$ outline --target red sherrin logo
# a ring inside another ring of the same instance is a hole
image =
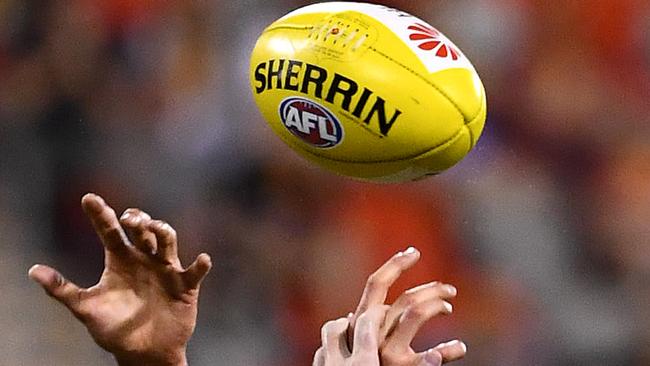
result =
[[[425,51],[435,51],[435,56],[442,58],[450,58],[455,61],[460,58],[460,51],[452,45],[447,43],[441,35],[441,33],[432,27],[421,23],[417,23],[407,28],[413,32],[409,35],[410,40],[419,42],[418,47]]]
[[[279,114],[284,126],[294,135],[303,141],[315,147],[327,149],[337,145],[343,140],[343,128],[335,115],[322,105],[308,99],[299,97],[289,97],[282,101],[279,108]]]

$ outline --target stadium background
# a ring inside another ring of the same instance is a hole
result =
[[[111,358],[96,347],[76,320],[27,280],[26,271],[35,262],[51,263],[79,284],[92,285],[102,269],[101,249],[79,207],[80,196],[88,190],[102,194],[120,211],[135,205],[171,222],[179,232],[185,262],[200,251],[210,252],[216,265],[203,290],[198,328],[189,350],[192,365],[307,365],[317,345],[321,322],[347,313],[354,308],[366,276],[390,254],[411,244],[423,250],[423,261],[398,284],[400,289],[436,278],[457,284],[456,315],[430,323],[418,341],[420,347],[461,336],[469,346],[468,358],[457,365],[650,365],[650,87],[650,3],[640,0],[550,2],[541,0],[382,1],[419,15],[450,36],[476,64],[488,91],[489,119],[482,141],[463,163],[441,176],[412,184],[381,186],[354,182],[311,167],[278,141],[260,118],[248,89],[248,56],[257,35],[269,22],[305,2],[290,0],[197,1],[193,0],[0,0],[0,363],[7,365],[111,365]]]

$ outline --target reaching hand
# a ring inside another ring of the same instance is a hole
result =
[[[185,352],[186,345],[195,328],[200,284],[211,268],[210,256],[202,253],[188,269],[183,269],[177,255],[177,239],[175,230],[165,222],[154,220],[147,214],[137,209],[126,209],[119,222],[113,209],[107,205],[101,197],[90,193],[82,198],[82,207],[90,219],[105,248],[105,269],[98,283],[90,288],[84,289],[67,280],[56,270],[44,265],[34,265],[29,272],[29,276],[43,287],[48,294],[63,304],[85,325],[97,344],[114,354],[120,365],[186,365]]]
[[[447,315],[452,313],[452,305],[447,301],[456,296],[457,290],[453,286],[436,282],[433,282],[408,290],[399,297],[387,312],[385,320],[381,329],[379,338],[381,362],[382,366],[436,366],[462,358],[466,352],[465,344],[457,340],[441,344],[424,352],[416,353],[411,347],[411,342],[425,322],[438,315]],[[357,317],[371,307],[384,305],[390,287],[399,277],[401,273],[414,265],[420,259],[420,252],[414,248],[410,248],[405,251],[397,253],[369,277],[361,299],[356,312],[350,319],[350,329],[349,334],[354,332]],[[353,345],[354,339],[347,339]]]
[[[379,366],[379,334],[381,325],[384,321],[388,307],[376,305],[369,308],[358,317],[356,327],[354,331],[354,348],[350,351],[347,344],[347,335],[349,324],[349,318],[353,315],[333,321],[328,322],[323,326],[321,331],[322,345],[317,351],[314,357],[313,366]]]

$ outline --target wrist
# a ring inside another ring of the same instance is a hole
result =
[[[185,349],[184,349],[168,354],[114,354],[114,356],[119,366],[188,366]]]

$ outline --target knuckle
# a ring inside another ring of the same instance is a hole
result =
[[[382,304],[375,304],[371,305],[365,310],[364,315],[367,315],[365,316],[371,318],[375,318],[377,317],[386,310],[386,305]]]
[[[452,313],[452,309],[451,304],[445,301],[438,299],[439,300],[421,303],[408,307],[405,311],[403,315],[405,319],[414,320],[425,320],[440,314],[446,315]]]
[[[136,208],[130,207],[131,208],[127,208],[124,212],[125,213],[134,214],[138,214],[140,210]]]
[[[142,219],[146,220],[150,220],[151,218],[151,216],[147,213],[139,209],[138,210],[138,214]]]
[[[346,329],[349,323],[348,319],[346,318],[340,318],[335,321],[336,326],[342,329]]]
[[[409,319],[418,319],[426,317],[428,315],[428,311],[427,310],[424,306],[420,305],[418,305],[408,306],[404,313],[404,318]]]
[[[156,242],[152,238],[148,236],[143,234],[142,240],[141,241],[144,247],[145,247],[152,252],[156,250],[157,248]]]
[[[177,234],[175,230],[173,229],[166,231],[166,235],[165,235],[167,239],[168,240],[173,243],[174,242],[177,240]]]
[[[164,235],[171,238],[176,237],[176,231],[170,224],[165,221],[160,221],[160,228]]]
[[[343,331],[347,328],[348,324],[348,323],[347,319],[345,319],[341,318],[341,319],[327,321],[323,327],[323,329],[326,334],[335,335]]]
[[[357,324],[366,322],[367,320],[368,322],[368,316],[369,318],[367,311],[363,313],[357,318]]]
[[[410,261],[409,257],[404,255],[395,255],[387,262],[387,266],[393,269],[393,270],[400,271],[404,269],[404,268]]]
[[[105,235],[112,239],[121,237],[121,231],[120,227],[114,225],[110,225],[106,227],[104,231]]]
[[[417,298],[415,294],[416,293],[406,293],[401,296],[400,297],[397,302],[401,305],[405,307],[409,307],[415,305],[417,302]]]
[[[330,321],[325,322],[322,328],[325,332],[329,332],[330,331],[334,328],[336,323],[334,320],[330,320]]]
[[[367,281],[367,287],[370,289],[376,289],[385,286],[386,282],[385,277],[383,276],[379,273],[375,273],[370,276],[369,277]]]

